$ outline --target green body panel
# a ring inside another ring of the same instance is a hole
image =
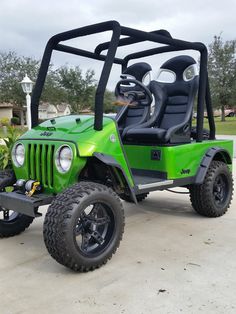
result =
[[[112,156],[124,171],[128,179],[131,186],[134,186],[133,181],[123,153],[122,148],[117,130],[115,121],[108,117],[103,118],[103,131],[95,131],[93,127],[94,123],[94,116],[78,115],[72,115],[49,120],[22,135],[18,141],[25,145],[26,155],[25,164],[21,167],[14,167],[15,174],[17,179],[35,179],[43,181],[44,191],[47,193],[59,193],[64,189],[78,181],[78,175],[85,165],[88,157],[91,157],[96,152]],[[72,166],[68,173],[59,173],[56,168],[55,163],[55,154],[57,149],[64,144],[69,145],[72,149],[74,155]],[[29,146],[35,145],[33,151]]]
[[[59,193],[69,186],[77,182],[79,174],[86,164],[88,158],[93,156],[94,153],[101,153],[113,157],[120,168],[122,168],[132,188],[134,185],[133,178],[129,168],[160,171],[166,173],[168,179],[177,179],[195,176],[202,159],[209,148],[218,147],[227,150],[232,157],[233,142],[220,140],[218,141],[205,141],[201,143],[194,142],[187,144],[172,146],[152,146],[124,145],[121,144],[115,121],[108,117],[103,117],[103,131],[98,131],[94,130],[94,116],[78,115],[72,115],[49,120],[22,135],[18,141],[25,145],[26,156],[24,165],[18,168],[14,167],[16,178],[28,180],[30,179],[39,180],[42,184],[46,193]],[[71,147],[73,154],[73,161],[70,170],[66,173],[59,173],[55,164],[55,157],[57,149],[61,146],[66,144]],[[152,150],[158,150],[161,154],[160,160],[151,160],[151,154]],[[124,151],[126,152],[129,167],[127,163]]]
[[[194,142],[187,144],[172,146],[144,146],[128,145],[124,145],[124,147],[131,169],[139,169],[159,171],[167,173],[167,179],[178,179],[188,177],[195,176],[199,167],[203,157],[209,148],[218,147],[227,150],[231,157],[233,153],[233,141],[227,140],[215,140],[213,141],[205,141],[200,143]],[[156,150],[160,151],[160,160],[151,160],[151,150]],[[188,170],[185,174],[183,170]]]

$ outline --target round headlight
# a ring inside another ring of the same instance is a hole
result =
[[[14,146],[12,150],[12,160],[14,164],[16,167],[20,167],[24,164],[25,158],[25,149],[23,144],[19,143],[15,145]]]
[[[62,145],[64,146],[59,147],[57,151],[56,152],[56,161],[55,159],[56,166],[59,172],[63,173],[68,172],[71,166],[72,162],[73,154],[72,149],[68,146]]]

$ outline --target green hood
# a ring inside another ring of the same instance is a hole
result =
[[[94,116],[84,115],[72,115],[70,116],[65,116],[51,119],[44,122],[40,124],[35,128],[28,131],[21,137],[22,139],[26,138],[39,139],[59,139],[66,140],[71,138],[71,134],[77,134],[85,132],[89,130],[93,130]]]
[[[91,156],[95,152],[110,152],[115,147],[120,149],[120,144],[115,121],[110,117],[103,117],[103,130],[99,131],[94,130],[94,116],[90,115],[70,115],[72,116],[67,116],[55,118],[46,121],[42,123],[36,127],[26,132],[19,140],[42,141],[46,141],[51,142],[55,141],[66,142],[72,142],[77,145],[79,150],[80,156]],[[112,143],[110,139],[111,134],[114,138],[115,135],[116,142]]]

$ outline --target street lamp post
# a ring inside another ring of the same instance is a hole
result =
[[[21,84],[23,91],[26,95],[26,99],[27,115],[27,123],[28,129],[31,129],[31,124],[32,126],[31,119],[31,95],[30,95],[32,91],[33,87],[33,83],[27,75],[27,73],[24,78],[21,82]]]

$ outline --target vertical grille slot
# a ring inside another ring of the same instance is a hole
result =
[[[27,168],[28,178],[31,178],[31,165],[30,158],[31,148],[31,144],[28,145],[27,158],[27,164],[28,170]]]
[[[43,145],[36,145],[35,156],[36,173],[36,179],[40,181],[41,181],[41,146]]]
[[[30,177],[31,179],[35,179],[36,175],[35,166],[35,151],[36,145],[34,144],[30,144],[30,153],[29,151],[30,157]]]
[[[45,158],[47,154],[47,145],[42,145],[41,159],[42,171],[42,185],[46,187],[48,187],[47,174],[47,165],[46,158]]]
[[[53,179],[54,173],[53,169],[54,161],[54,153],[55,147],[54,145],[42,144],[29,144],[28,147],[28,169],[29,177],[34,180],[39,180],[44,187],[54,188],[53,187]]]
[[[47,158],[46,156],[47,164],[47,175],[48,181],[48,185],[51,189],[53,186],[53,161],[54,147],[53,145],[49,145],[47,151]]]

